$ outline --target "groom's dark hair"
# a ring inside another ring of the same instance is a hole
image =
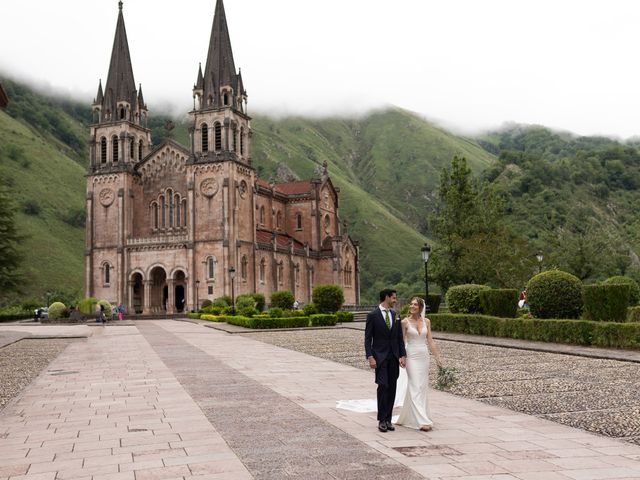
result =
[[[380,290],[379,297],[381,302],[382,302],[387,298],[385,297],[389,297],[395,293],[397,293],[396,289],[386,288],[381,291]]]

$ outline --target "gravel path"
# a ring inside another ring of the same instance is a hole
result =
[[[54,359],[75,339],[23,339],[0,349],[0,411],[13,398],[17,396]]]
[[[479,400],[491,404],[534,415],[571,426],[640,444],[640,364],[614,360],[606,360],[438,340],[437,344],[441,350],[447,366],[454,366],[458,371],[458,383],[449,391],[454,394]],[[246,334],[251,338],[363,369],[369,369],[364,357],[363,332],[349,329],[264,332]],[[435,376],[435,362],[432,362],[430,378],[433,387]]]

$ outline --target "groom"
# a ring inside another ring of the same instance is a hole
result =
[[[390,289],[385,289],[380,292],[381,304],[367,315],[365,331],[365,350],[369,366],[375,370],[375,381],[377,385],[378,429],[383,432],[396,430],[391,422],[392,414],[396,392],[396,386],[399,373],[399,366],[405,368],[406,355],[400,319],[393,309],[397,300],[396,290]]]

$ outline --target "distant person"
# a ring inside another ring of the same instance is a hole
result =
[[[118,307],[118,320],[121,321],[124,319],[124,313],[125,309],[123,304],[120,304]]]
[[[103,304],[99,304],[99,322],[103,324],[103,326],[106,322],[105,308]]]
[[[526,287],[520,292],[519,296],[518,305],[519,308],[527,308],[528,306],[526,301],[527,297],[527,289]]]
[[[293,309],[298,310],[300,306],[300,302],[297,300],[295,300],[293,304]]]

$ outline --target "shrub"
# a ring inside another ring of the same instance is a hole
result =
[[[101,299],[102,300],[98,300],[97,304],[99,305],[103,305],[104,307],[104,312],[107,319],[110,319],[112,314],[112,305],[107,300]]]
[[[480,291],[489,289],[489,287],[483,285],[469,284],[464,284],[452,287],[447,291],[446,298],[449,308],[452,313],[481,313],[481,308],[479,294]]]
[[[255,302],[254,307],[260,312],[264,311],[265,305],[265,297],[263,294],[259,293],[255,293],[253,294],[252,294],[254,301]]]
[[[36,216],[40,214],[41,209],[40,205],[34,200],[28,200],[23,203],[23,212],[28,215]]]
[[[583,287],[583,291],[584,311],[583,315],[585,319],[597,321],[613,321],[622,322],[626,321],[631,288],[629,284],[618,283],[617,284],[588,285]]]
[[[353,322],[354,318],[354,313],[349,311],[340,310],[336,312],[336,321],[342,323],[349,322]]]
[[[408,303],[401,308],[399,314],[401,318],[405,318],[409,313],[410,304]]]
[[[640,323],[598,322],[585,320],[565,319],[523,319],[501,318],[482,315],[446,314],[438,314],[430,316],[432,329],[438,331],[523,339],[537,341],[620,348],[632,348],[636,349],[640,347]]]
[[[615,276],[607,279],[601,283],[606,284],[622,284],[630,286],[630,292],[629,305],[632,306],[638,305],[640,302],[640,287],[638,283],[633,279],[629,277],[623,276]]]
[[[292,309],[295,300],[294,296],[289,290],[283,290],[274,292],[271,297],[271,307],[275,307],[283,309]]]
[[[60,302],[53,302],[48,308],[48,314],[49,318],[55,319],[62,318],[62,315],[65,308],[66,308],[64,304]]]
[[[527,302],[534,317],[541,318],[579,318],[583,309],[582,286],[581,281],[573,275],[559,270],[550,270],[538,274],[531,278],[527,285]]]
[[[292,317],[305,316],[303,310],[297,309],[288,309],[290,310],[285,310],[283,311],[281,316],[284,317]]]
[[[236,308],[238,311],[243,308],[246,307],[255,307],[255,303],[256,303],[252,295],[244,294],[246,295],[241,295],[236,298]]]
[[[201,302],[200,310],[208,307],[212,305],[212,301],[208,299],[206,299]]]
[[[286,318],[264,317],[263,316],[251,318],[240,316],[236,316],[232,317],[225,317],[225,321],[230,324],[236,325],[248,328],[257,329],[286,328],[296,328],[307,327],[309,324],[309,317],[294,317]]]
[[[309,316],[318,313],[316,305],[313,303],[307,303],[309,304],[305,304],[302,308],[303,313],[305,316]]]
[[[274,307],[270,309],[268,313],[271,318],[283,317],[283,309],[278,307]]]
[[[258,310],[252,306],[245,306],[237,309],[237,314],[241,316],[248,317],[252,317],[257,314],[258,314]]]
[[[190,319],[200,319],[200,318],[202,314],[197,312],[191,312],[187,314],[187,317]]]
[[[315,314],[310,316],[311,326],[335,326],[337,319],[336,314]]]
[[[20,307],[22,311],[27,312],[33,312],[33,311],[41,306],[41,302],[35,299],[26,299],[20,303]]]
[[[317,308],[318,312],[328,314],[332,314],[341,309],[344,302],[344,296],[342,288],[336,285],[330,284],[326,285],[319,285],[314,288],[312,294],[312,299]]]
[[[223,296],[218,298],[217,298],[213,301],[213,305],[215,306],[222,307],[226,307],[231,305],[232,301],[231,297],[227,296]]]
[[[640,306],[634,306],[628,308],[627,319],[628,322],[640,322]]]
[[[221,311],[220,314],[223,315],[233,315],[234,313],[234,307],[230,305],[229,306],[221,307]]]
[[[433,294],[429,293],[427,304],[429,308],[429,313],[432,313],[437,314],[439,311],[440,306],[442,297],[440,294]]]
[[[209,314],[200,314],[200,319],[208,321],[217,322],[224,322],[224,317],[222,316],[213,315]]]
[[[209,304],[211,305],[201,308],[200,312],[205,314],[214,315],[220,315],[225,307],[220,307]]]
[[[98,303],[98,299],[94,297],[89,297],[82,299],[77,302],[77,308],[83,315],[88,316],[96,314],[96,304]]]
[[[518,306],[518,291],[515,289],[491,289],[480,291],[479,296],[481,305],[481,309],[484,314],[499,317],[512,318],[516,317]]]

